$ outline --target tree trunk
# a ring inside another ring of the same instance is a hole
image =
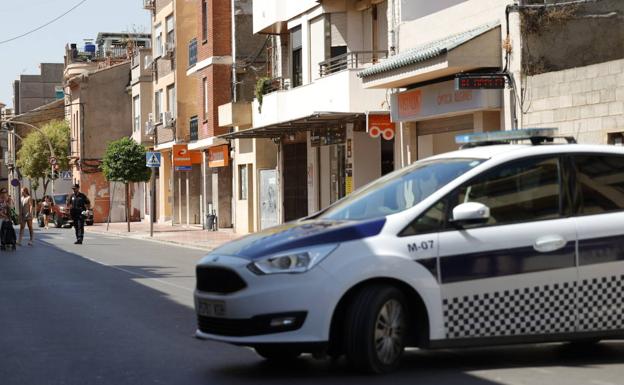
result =
[[[130,207],[129,190],[129,186],[128,182],[125,182],[125,193],[126,209],[127,227],[127,231],[130,232]]]

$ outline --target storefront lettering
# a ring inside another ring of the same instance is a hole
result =
[[[398,95],[399,115],[402,116],[411,116],[419,114],[422,106],[422,90],[415,90],[413,91],[406,92]]]
[[[451,93],[446,93],[437,95],[437,103],[439,106],[448,104],[464,102],[472,100],[472,92],[469,90],[461,90]]]

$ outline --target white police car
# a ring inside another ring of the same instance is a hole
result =
[[[552,341],[593,340],[624,337],[624,149],[613,146],[567,144],[551,145],[553,130],[522,130],[457,137],[471,147],[429,158],[381,178],[312,217],[253,234],[220,247],[203,258],[197,266],[196,308],[198,319],[197,337],[254,347],[259,354],[270,359],[293,358],[303,352],[345,355],[354,368],[380,373],[394,369],[399,363],[404,347],[441,348]],[[533,141],[533,145],[495,143],[524,138]]]

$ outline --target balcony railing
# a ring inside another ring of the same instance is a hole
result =
[[[194,66],[197,62],[197,39],[195,38],[189,42],[188,51],[189,49],[189,67],[190,67]]]
[[[388,51],[354,51],[334,57],[319,63],[319,72],[321,77],[327,76],[337,72],[349,69],[359,69],[371,66],[388,57]]]

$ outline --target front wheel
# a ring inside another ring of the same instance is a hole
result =
[[[282,362],[291,361],[295,359],[301,355],[301,351],[293,347],[286,347],[279,345],[273,346],[257,346],[254,348],[257,354],[270,361],[278,362]]]
[[[396,369],[400,363],[406,342],[408,319],[407,301],[404,294],[396,287],[385,285],[374,285],[365,288],[356,294],[347,312],[345,328],[345,348],[348,361],[356,370],[372,373],[385,373]]]

